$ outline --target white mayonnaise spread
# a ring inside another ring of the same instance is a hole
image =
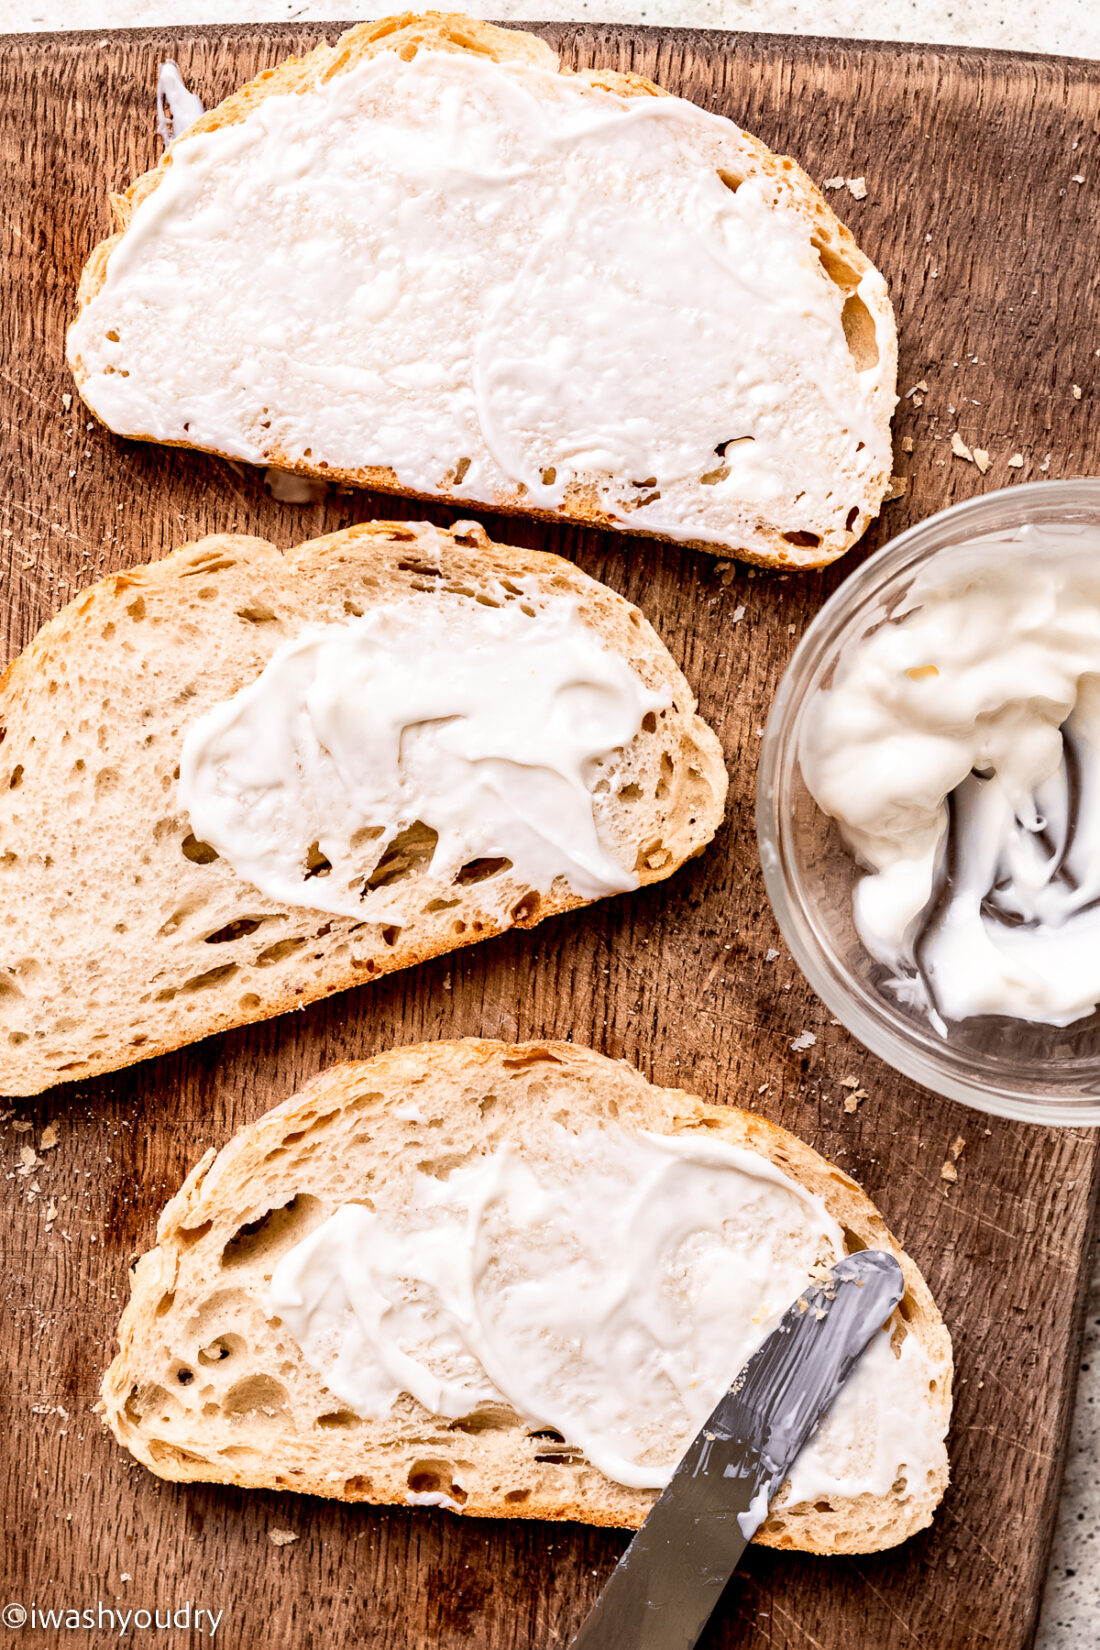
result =
[[[672,703],[668,690],[648,690],[627,660],[603,644],[569,598],[552,598],[536,610],[517,600],[495,607],[444,593],[375,608],[348,623],[312,625],[277,650],[256,680],[206,712],[186,732],[180,762],[179,798],[196,836],[213,847],[242,878],[276,901],[376,922],[403,921],[406,890],[365,886],[390,843],[417,822],[437,834],[428,874],[445,881],[475,860],[510,860],[512,878],[524,886],[547,891],[559,876],[586,900],[637,887],[637,874],[600,837],[594,808],[595,761],[618,754],[638,735],[644,718]]]
[[[175,143],[164,179],[135,209],[129,230],[109,255],[104,286],[77,318],[68,343],[88,404],[115,431],[204,446],[256,463],[391,466],[402,489],[492,501],[524,489],[532,507],[557,507],[578,482],[622,525],[727,544],[732,513],[751,525],[780,500],[791,531],[844,525],[865,481],[890,465],[877,366],[856,368],[844,336],[844,292],[825,275],[806,220],[775,200],[776,184],[759,176],[728,186],[742,154],[736,127],[678,98],[620,97],[529,65],[422,48],[410,62],[386,50],[302,94],[267,97],[243,121]],[[886,289],[872,271],[859,289],[873,311]]]
[[[187,88],[176,61],[169,58],[160,66],[156,88],[157,122],[158,132],[166,147],[170,145],[185,133],[206,111],[201,99]]]
[[[892,971],[899,996],[928,1009],[937,1025],[985,1014],[1064,1026],[1094,1011],[1100,997],[1100,529],[1086,525],[1042,525],[942,552],[920,572],[890,619],[844,649],[830,685],[807,708],[800,756],[806,782],[821,808],[834,817],[866,873],[855,888],[855,921],[867,950]]]
[[[510,1142],[439,1177],[417,1169],[386,1202],[345,1204],[280,1259],[272,1278],[269,1303],[335,1397],[365,1418],[385,1417],[404,1393],[433,1413],[457,1420],[487,1406],[508,1406],[529,1426],[554,1428],[607,1477],[636,1488],[659,1488],[732,1379],[808,1282],[809,1268],[843,1253],[842,1233],[822,1202],[760,1156],[697,1132],[666,1136],[609,1125],[572,1133],[555,1123],[544,1127],[540,1152]],[[887,1492],[900,1475],[921,1486],[943,1457],[942,1433],[927,1404],[931,1362],[911,1334],[896,1357],[883,1331],[792,1472],[795,1498]]]

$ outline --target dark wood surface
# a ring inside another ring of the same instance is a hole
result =
[[[557,549],[643,606],[699,691],[702,712],[721,734],[733,776],[728,821],[708,855],[667,884],[483,946],[297,1014],[17,1108],[5,1125],[1,1420],[4,1541],[0,1605],[224,1610],[215,1642],[236,1647],[349,1643],[386,1649],[563,1647],[624,1544],[613,1531],[462,1520],[431,1511],[387,1511],[270,1494],[165,1486],[128,1461],[91,1412],[127,1286],[127,1262],[151,1242],[158,1211],[200,1152],[290,1093],[322,1066],[400,1042],[447,1035],[568,1036],[633,1060],[650,1078],[757,1109],[795,1130],[861,1180],[926,1273],[955,1336],[959,1388],[951,1444],[954,1481],[933,1529],[892,1554],[837,1560],[751,1552],[706,1642],[732,1650],[1017,1650],[1031,1642],[1071,1408],[1086,1249],[1097,1178],[1097,1135],[988,1120],[897,1079],[831,1022],[782,949],[758,871],[752,816],[758,737],[775,683],[808,620],[866,549],[950,501],[1029,478],[1086,471],[1100,435],[1096,160],[1100,65],[999,54],[628,28],[547,26],[568,62],[638,69],[794,153],[816,179],[866,176],[867,197],[830,196],[892,283],[902,338],[901,389],[929,385],[898,409],[896,467],[909,484],[862,548],[827,574],[774,578],[638,540],[484,519],[497,537]],[[63,334],[83,258],[108,227],[106,195],[154,162],[153,88],[158,61],[171,54],[209,105],[258,70],[317,42],[318,29],[290,26],[11,38],[0,49],[0,355],[0,653],[12,657],[50,615],[90,580],[210,531],[262,532],[284,546],[370,515],[401,516],[400,502],[344,494],[307,508],[274,504],[256,476],[209,457],[117,441],[64,402]],[[28,1627],[11,1639],[20,1646],[119,1642],[108,1627],[78,1634]],[[60,1141],[28,1175],[12,1171],[49,1122]],[[953,430],[993,456],[987,476],[950,452]],[[953,1186],[939,1172],[957,1134],[966,1139]],[[842,1109],[848,1075],[869,1092],[854,1114]],[[791,1048],[803,1029],[818,1039],[807,1053]],[[272,1528],[294,1530],[297,1542],[274,1546]],[[182,1629],[169,1642],[210,1642]]]

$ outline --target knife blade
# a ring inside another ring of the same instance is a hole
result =
[[[749,1541],[763,1522],[772,1499],[873,1337],[902,1298],[905,1283],[897,1259],[884,1251],[864,1250],[841,1259],[826,1282],[806,1288],[737,1376],[687,1450],[642,1527],[638,1530],[571,1644],[570,1650],[692,1650]]]

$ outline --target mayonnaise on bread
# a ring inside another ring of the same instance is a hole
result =
[[[523,599],[493,605],[446,593],[374,608],[349,622],[308,626],[276,651],[256,680],[205,713],[186,733],[180,763],[179,796],[197,838],[210,845],[245,880],[276,901],[376,922],[405,921],[408,891],[373,875],[397,835],[418,826],[431,845],[430,875],[447,883],[467,867],[498,861],[520,885],[546,891],[560,878],[585,900],[637,887],[634,863],[622,864],[599,835],[594,793],[600,759],[614,760],[655,714],[672,704],[668,688],[648,689],[629,663],[579,617],[574,598],[540,596],[538,611]]]
[[[1100,995],[1100,528],[1082,524],[1033,525],[941,552],[917,575],[898,608],[842,653],[830,684],[806,707],[800,756],[806,782],[820,806],[835,819],[865,872],[855,891],[855,924],[869,952],[890,969],[900,997],[927,1007],[937,1025],[985,1014],[1064,1026],[1094,1011]]]
[[[406,53],[385,49],[294,85],[292,94],[254,97],[245,118],[178,140],[154,190],[145,191],[71,332],[68,349],[86,403],[115,431],[214,449],[252,462],[347,472],[387,470],[398,489],[548,510],[584,505],[623,527],[706,543],[761,549],[762,523],[778,523],[783,558],[797,564],[827,541],[826,560],[876,505],[890,467],[888,421],[893,402],[893,325],[882,277],[857,257],[841,284],[827,272],[843,263],[827,247],[789,162],[772,172],[734,125],[679,98],[617,94],[534,62],[422,46]]]
[[[273,1274],[268,1302],[334,1395],[363,1417],[384,1417],[406,1392],[433,1414],[456,1420],[503,1404],[533,1428],[553,1428],[607,1477],[638,1489],[663,1487],[681,1453],[730,1382],[818,1267],[844,1253],[843,1232],[822,1201],[763,1157],[698,1131],[667,1135],[609,1125],[574,1132],[554,1124],[540,1131],[540,1151],[512,1141],[440,1175],[415,1171],[400,1202],[347,1202],[280,1259]],[[792,1471],[789,1501],[887,1493],[900,1477],[916,1485],[942,1461],[942,1433],[927,1402],[931,1363],[914,1336],[907,1334],[897,1355],[887,1330],[877,1336],[844,1394]]]

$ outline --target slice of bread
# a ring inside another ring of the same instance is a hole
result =
[[[490,608],[539,623],[571,602],[583,635],[629,664],[628,678],[658,692],[666,708],[647,714],[626,749],[605,752],[589,770],[590,825],[627,886],[662,880],[709,842],[722,818],[727,779],[718,739],[697,716],[690,687],[649,624],[627,601],[557,557],[493,545],[478,526],[435,527],[386,523],[354,527],[286,552],[255,538],[215,536],[86,589],[46,627],[0,681],[0,1094],[21,1095],[123,1066],[233,1026],[264,1018],[466,944],[586,903],[565,877],[538,888],[520,879],[490,843],[452,876],[433,872],[431,818],[362,846],[361,875],[386,889],[387,915],[370,923],[265,897],[194,833],[181,803],[179,769],[184,738],[202,715],[256,680],[276,651],[312,625],[349,626],[379,610],[449,612],[461,636]]]
[[[82,276],[67,357],[90,410],[118,434],[194,447],[341,483],[629,530],[775,566],[824,566],[855,543],[879,508],[891,473],[890,419],[896,400],[896,330],[885,282],[801,169],[734,125],[631,74],[565,68],[544,41],[458,15],[428,13],[359,24],[337,42],[266,72],[205,115],[112,205],[118,232],[95,248]]]
[[[837,1402],[832,1450],[852,1445],[850,1482],[797,1504],[785,1485],[756,1539],[769,1545],[824,1553],[865,1552],[893,1545],[928,1524],[946,1486],[952,1364],[949,1337],[926,1284],[859,1186],[798,1139],[760,1117],[650,1085],[633,1068],[571,1044],[464,1041],[403,1048],[330,1070],[200,1161],[160,1218],[156,1248],[137,1260],[119,1334],[121,1348],[102,1381],[102,1411],[117,1439],[153,1472],[167,1479],[286,1489],[378,1503],[436,1502],[476,1516],[520,1516],[638,1527],[656,1492],[627,1487],[597,1471],[571,1440],[495,1401],[449,1421],[404,1394],[382,1418],[363,1419],[324,1384],[268,1298],[276,1264],[343,1205],[360,1202],[384,1220],[433,1203],[439,1187],[506,1148],[555,1187],[554,1177],[578,1140],[606,1139],[612,1155],[645,1130],[713,1151],[715,1141],[756,1154],[821,1202],[842,1230],[845,1248],[882,1247],[897,1255],[907,1290],[882,1348],[890,1374],[912,1336],[920,1381],[890,1420],[902,1452],[920,1438],[921,1471],[889,1468],[879,1494],[862,1489],[852,1407],[868,1406],[858,1373]],[[522,1287],[516,1238],[504,1232],[505,1289]],[[754,1310],[755,1296],[742,1302],[740,1271],[713,1311]],[[661,1191],[647,1181],[646,1231],[662,1228]],[[662,1251],[665,1259],[690,1253],[693,1237]],[[565,1203],[575,1182],[560,1180],[552,1207]],[[523,1198],[519,1231],[523,1225],[533,1203]],[[760,1239],[749,1215],[750,1245]]]

